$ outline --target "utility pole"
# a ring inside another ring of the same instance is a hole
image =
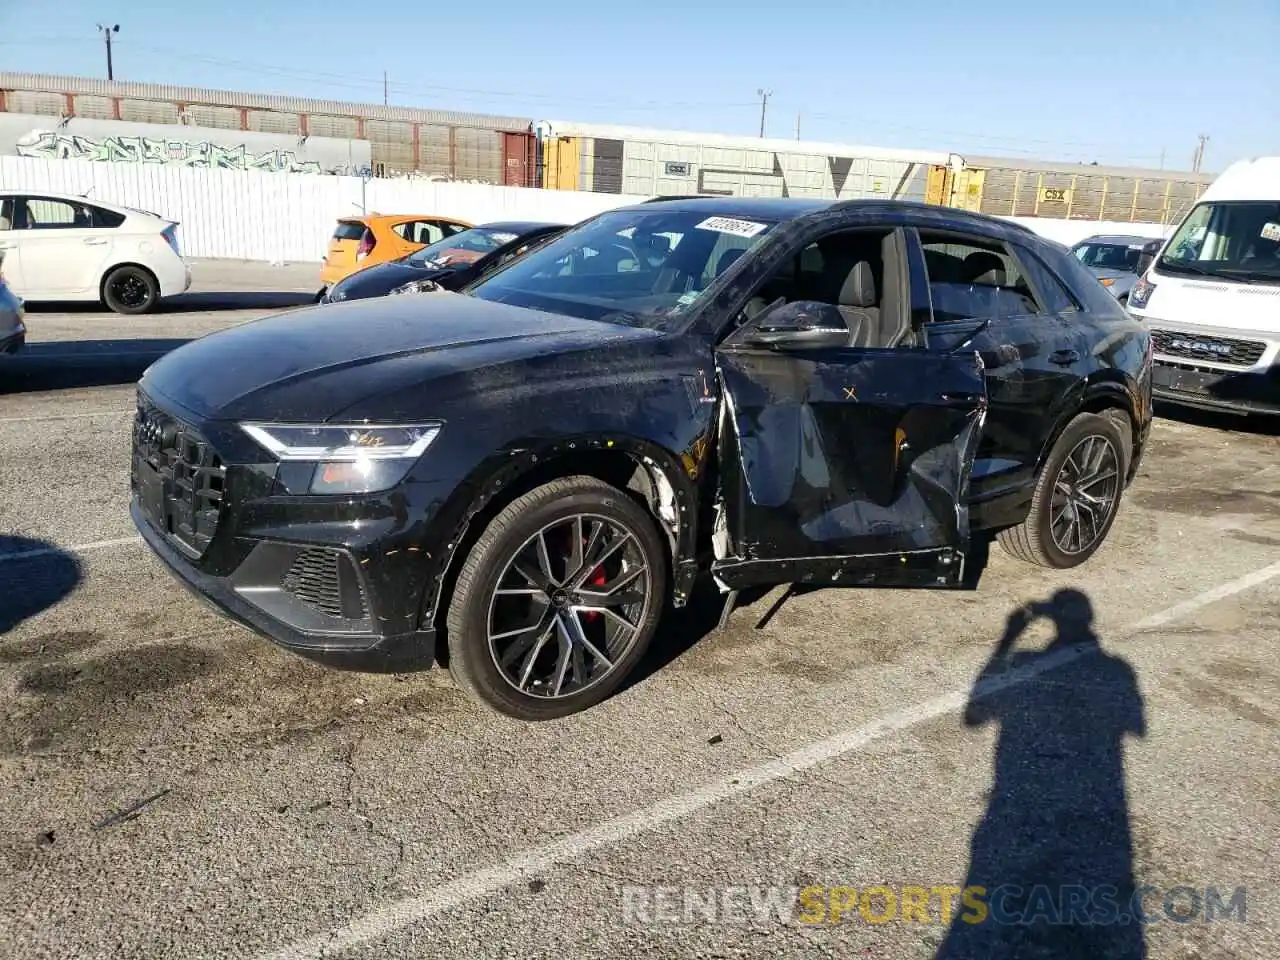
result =
[[[388,88],[388,76],[387,71],[384,70],[384,106],[388,105],[389,101]]]
[[[114,79],[113,72],[112,49],[112,35],[118,33],[120,28],[118,24],[108,26],[101,24],[97,24],[97,27],[105,39],[107,66],[107,78],[109,81]]]
[[[761,98],[760,138],[764,138],[765,134],[765,125],[766,111],[768,98],[772,95],[772,91],[761,88],[756,91]]]
[[[1200,172],[1202,166],[1206,144],[1210,138],[1208,135],[1202,134],[1198,136],[1198,144],[1193,161],[1193,172]]]
[[[801,137],[800,131],[801,127],[801,111],[798,110],[797,112],[795,136],[795,140],[799,141]]]
[[[1162,147],[1160,155],[1160,159],[1159,168],[1163,171],[1165,162],[1166,148]]]

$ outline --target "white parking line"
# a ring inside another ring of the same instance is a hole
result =
[[[39,422],[113,416],[125,416],[133,413],[133,409],[120,409],[116,410],[104,410],[56,415],[37,415],[22,417],[0,417],[0,424]]]
[[[0,553],[0,564],[16,561],[37,558],[43,556],[67,553],[80,553],[113,547],[129,545],[143,542],[140,536],[130,537],[99,541],[64,547],[50,546],[9,553]]]
[[[364,943],[379,940],[407,926],[484,897],[538,873],[655,830],[705,808],[794,775],[857,750],[880,739],[960,709],[971,698],[1022,684],[1098,649],[1095,644],[1080,644],[1045,655],[1023,668],[1014,668],[973,688],[959,689],[808,745],[785,756],[723,777],[691,792],[667,798],[648,807],[523,852],[499,864],[425,890],[420,895],[396,901],[336,929],[305,938],[279,950],[259,956],[258,960],[291,960],[336,955]],[[1119,632],[1121,638],[1159,627],[1215,602],[1248,590],[1280,575],[1278,562],[1142,619]]]

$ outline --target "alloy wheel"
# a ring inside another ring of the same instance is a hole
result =
[[[146,303],[149,293],[146,283],[138,276],[130,273],[112,280],[111,291],[117,302],[129,308],[136,308]]]
[[[652,601],[653,576],[637,536],[618,520],[594,514],[576,514],[545,525],[521,545],[505,564],[490,601],[487,624],[487,641],[491,657],[503,679],[522,694],[545,699],[558,699],[578,694],[609,676],[638,638]]]
[[[1064,460],[1055,479],[1050,511],[1050,531],[1057,548],[1067,555],[1077,555],[1091,549],[1105,533],[1118,499],[1121,485],[1119,453],[1109,437],[1091,433],[1079,441]]]

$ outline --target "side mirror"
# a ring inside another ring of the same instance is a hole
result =
[[[817,301],[795,301],[774,306],[757,318],[743,337],[742,343],[755,346],[813,348],[820,347],[845,347],[852,343],[856,332],[849,327],[839,309],[833,305]]]

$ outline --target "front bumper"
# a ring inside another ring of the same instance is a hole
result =
[[[232,425],[216,421],[197,423],[160,406],[140,391],[133,436],[130,515],[141,536],[181,583],[221,613],[284,647],[327,664],[366,670],[406,670],[430,667],[435,655],[434,621],[422,610],[422,601],[443,573],[449,552],[419,547],[434,542],[428,504],[438,501],[434,485],[422,484],[425,501],[418,501],[413,484],[363,497],[305,496],[290,492],[300,486],[287,469],[306,464],[276,464]]]
[[[214,611],[250,629],[279,646],[329,666],[373,672],[420,670],[432,667],[435,655],[435,630],[417,630],[394,634],[319,632],[290,621],[290,608],[296,609],[274,585],[252,582],[265,573],[268,580],[274,572],[277,584],[286,572],[249,559],[236,571],[241,575],[219,576],[202,572],[148,520],[135,496],[130,507],[131,517],[140,535],[173,576],[185,588]],[[267,552],[259,558],[266,559],[290,546],[262,543]],[[276,613],[261,601],[267,598],[277,598]]]
[[[1180,405],[1238,413],[1280,415],[1280,365],[1260,370],[1225,371],[1157,359],[1153,371],[1153,392],[1157,400]]]

